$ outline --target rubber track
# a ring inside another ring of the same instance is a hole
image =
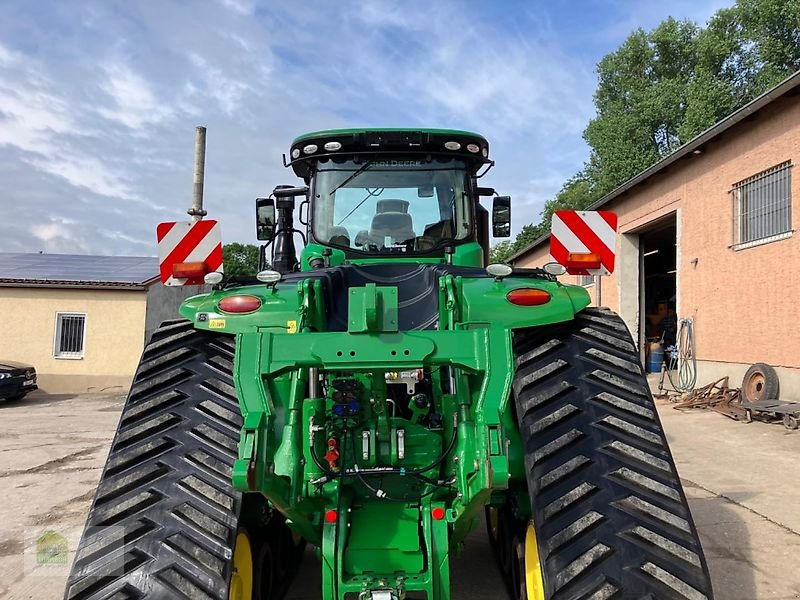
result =
[[[211,600],[227,598],[233,547],[242,497],[231,489],[230,479],[241,427],[241,416],[232,381],[234,337],[197,332],[187,320],[164,323],[154,334],[143,355],[124,409],[88,518],[65,593],[66,600],[176,599]]]
[[[696,530],[632,339],[622,319],[606,309],[585,309],[574,321],[557,327],[528,330],[515,335],[517,370],[513,385],[518,420],[525,445],[525,460],[532,510],[542,561],[547,600],[585,600],[632,599],[707,600],[712,598],[709,574]]]

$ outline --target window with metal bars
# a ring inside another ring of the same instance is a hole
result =
[[[86,315],[73,313],[58,313],[56,319],[56,330],[54,348],[54,356],[57,358],[83,358],[84,351],[86,324]]]
[[[579,275],[578,278],[578,285],[585,287],[587,287],[594,284],[594,275]]]
[[[734,184],[732,191],[734,206],[734,248],[740,248],[780,239],[791,233],[791,161],[787,161]]]

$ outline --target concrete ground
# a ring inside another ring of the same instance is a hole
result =
[[[800,598],[800,431],[788,431],[779,423],[739,423],[711,411],[677,412],[669,403],[659,402],[659,410],[685,489],[710,568],[717,600],[736,600],[765,599],[784,600]]]
[[[38,391],[17,402],[0,401],[0,549],[0,598],[48,600],[62,597],[69,566],[57,564],[38,564],[36,553],[37,541],[50,532],[65,537],[69,548],[75,549],[116,427],[124,396],[95,396],[48,395]],[[42,541],[61,540],[51,534]]]
[[[660,412],[708,558],[717,600],[800,599],[800,431],[788,432],[780,424],[740,424],[711,412],[680,413],[666,403],[659,403]],[[74,550],[112,437],[123,399],[118,396],[48,396],[37,391],[21,402],[0,404],[0,564],[0,599],[61,599],[68,566],[45,563],[36,553],[38,540],[48,545],[66,538],[67,545]],[[453,562],[453,600],[502,598],[501,583],[482,530],[474,533],[462,556]],[[317,600],[320,589],[317,566],[311,556],[290,596],[291,600]]]

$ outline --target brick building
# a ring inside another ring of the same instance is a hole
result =
[[[800,400],[800,335],[797,330],[800,319],[800,241],[795,231],[800,213],[800,180],[793,171],[800,160],[800,71],[599,200],[590,208],[616,211],[619,218],[616,273],[606,278],[580,278],[577,282],[588,287],[596,302],[619,312],[644,351],[646,338],[660,333],[653,325],[659,313],[674,307],[678,317],[693,319],[698,363],[698,386],[728,374],[734,386],[738,385],[747,367],[761,361],[778,369],[782,398]],[[548,235],[511,257],[510,262],[518,266],[539,266],[549,260]]]

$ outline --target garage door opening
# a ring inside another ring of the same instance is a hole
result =
[[[643,351],[643,358],[647,364],[649,350],[659,343],[665,348],[675,344],[678,323],[677,312],[677,216],[673,214],[650,225],[639,233],[640,267],[640,309],[639,313],[642,317],[640,325],[640,347]]]

